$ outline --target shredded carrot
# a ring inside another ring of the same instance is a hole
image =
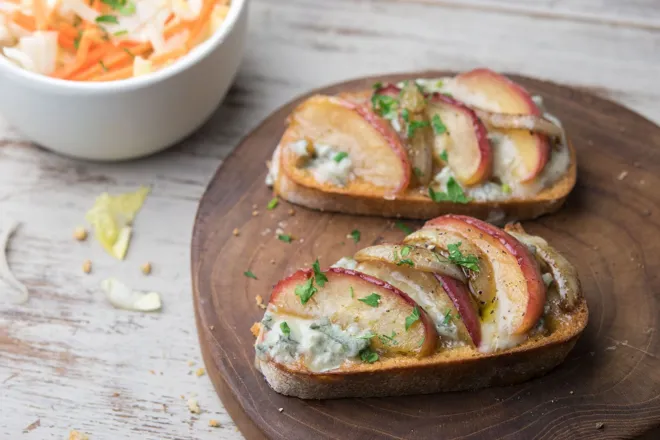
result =
[[[11,20],[16,24],[26,30],[33,32],[36,30],[36,25],[35,18],[28,16],[23,13],[19,11],[15,11],[12,15]]]
[[[186,54],[188,49],[181,47],[168,52],[161,53],[159,54],[153,55],[148,59],[154,64],[162,64],[174,59],[176,59]]]
[[[204,28],[204,26],[208,24],[211,14],[216,3],[216,0],[204,0],[202,8],[198,17],[191,28],[190,34],[188,38],[188,42],[186,44],[188,50],[192,49],[201,33]]]
[[[133,68],[132,64],[123,68],[97,75],[90,79],[93,81],[109,81],[129,78],[133,76]]]
[[[43,0],[32,0],[33,12],[36,23],[36,28],[39,30],[45,30],[47,26],[48,14],[48,10],[47,6]]]
[[[133,57],[142,55],[151,50],[151,46],[148,42],[129,49],[130,53],[126,52],[123,48],[110,54],[102,59],[104,65],[109,71],[126,66],[128,64],[130,64],[132,68]],[[89,80],[103,73],[103,67],[98,63],[74,75],[71,79],[78,80]]]

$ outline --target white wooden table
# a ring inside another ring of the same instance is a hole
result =
[[[656,0],[456,0],[382,1],[252,0],[248,50],[232,91],[209,124],[182,145],[150,158],[123,164],[93,164],[63,158],[32,146],[0,118],[0,218],[13,217],[23,224],[10,245],[9,261],[19,279],[29,285],[31,296],[27,304],[13,307],[1,299],[4,286],[0,284],[0,439],[65,439],[73,428],[89,434],[91,439],[235,439],[241,437],[220,403],[207,376],[197,377],[194,370],[202,366],[193,315],[189,270],[189,244],[196,205],[210,177],[240,138],[275,108],[308,89],[355,76],[412,69],[466,69],[481,65],[587,88],[624,104],[656,122],[660,122],[660,10]],[[71,234],[99,193],[131,191],[141,185],[152,185],[153,190],[137,220],[134,238],[126,262],[113,261],[92,239],[79,244]],[[165,307],[161,313],[145,314],[114,310],[99,290],[100,279],[114,275],[136,288],[161,291]],[[201,415],[190,414],[185,400],[194,395],[203,411]],[[138,269],[146,261],[153,262],[153,274],[147,277]],[[80,267],[85,259],[93,261],[93,272],[85,276]],[[221,427],[209,428],[209,419],[219,420]]]

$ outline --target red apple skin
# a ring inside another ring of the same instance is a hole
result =
[[[343,276],[356,277],[370,284],[390,292],[394,295],[400,298],[407,304],[418,309],[420,314],[420,321],[424,330],[424,341],[418,353],[419,357],[427,356],[435,352],[439,338],[434,324],[432,320],[428,315],[415,301],[402,291],[391,285],[379,279],[363,273],[349,269],[332,267],[323,272],[329,277],[328,283],[332,282],[332,274]],[[291,287],[305,282],[314,275],[312,269],[302,269],[294,273],[288,277],[278,282],[273,289],[269,302],[269,306],[276,306],[280,296],[284,292],[289,291]],[[301,316],[306,318],[310,318],[313,316]]]
[[[467,331],[470,336],[475,347],[479,347],[481,340],[481,323],[479,317],[478,307],[473,302],[471,294],[467,286],[463,283],[453,278],[443,275],[435,274],[436,278],[450,298],[458,311]]]
[[[401,90],[399,87],[394,84],[390,83],[384,83],[379,87],[374,90],[373,94],[384,95],[389,96],[393,98],[398,98]]]
[[[524,334],[536,325],[542,313],[546,298],[546,289],[542,279],[539,266],[535,259],[530,253],[526,246],[504,231],[483,221],[467,216],[449,214],[428,221],[424,227],[448,227],[469,232],[471,227],[491,237],[498,243],[502,250],[515,258],[526,282],[526,290],[527,302],[523,317],[511,317],[511,322],[518,323],[514,330],[514,334]]]
[[[392,149],[400,159],[404,165],[404,176],[400,183],[393,192],[397,194],[404,192],[410,184],[411,170],[410,161],[405,147],[402,143],[398,135],[394,130],[389,122],[382,118],[372,111],[369,104],[358,105],[344,99],[335,98],[343,105],[357,112],[363,118],[383,136]]]
[[[460,170],[455,170],[455,174],[464,185],[474,185],[479,184],[489,179],[492,173],[493,159],[493,150],[487,135],[487,131],[485,127],[474,111],[467,107],[463,103],[452,98],[439,93],[434,93],[429,98],[430,102],[442,106],[446,106],[457,112],[459,112],[471,121],[475,136],[475,140],[477,145],[477,159],[479,164],[472,174],[467,176],[463,176]],[[452,166],[452,157],[456,154],[449,154],[449,165]]]
[[[498,103],[501,113],[512,114],[522,114],[540,116],[541,112],[528,93],[523,87],[506,77],[486,68],[480,68],[460,74],[455,77],[456,81],[468,88],[482,93],[492,100]],[[525,161],[531,163],[527,170],[527,174],[518,176],[521,182],[528,182],[534,179],[544,168],[549,158],[550,144],[548,137],[540,134],[533,134],[523,130],[505,130],[506,134],[514,138],[514,142],[519,144],[520,154],[533,156]]]

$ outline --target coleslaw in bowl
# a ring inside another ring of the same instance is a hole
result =
[[[209,20],[207,33],[199,36],[186,52],[162,65],[151,64],[148,74],[134,75],[135,59],[131,57],[131,75],[115,80],[81,80],[59,77],[22,66],[4,56],[0,57],[0,113],[27,137],[38,144],[65,155],[94,160],[122,160],[147,155],[170,146],[188,135],[208,119],[225,95],[238,69],[242,56],[247,26],[248,0],[232,0],[221,23],[214,30]],[[138,35],[136,30],[131,39],[144,38],[143,42],[131,40],[133,44],[152,44],[148,33]],[[100,63],[86,65],[83,69],[95,68],[100,75],[107,75]],[[71,64],[56,61],[54,72]],[[152,48],[143,58],[164,53]],[[46,59],[38,63],[53,62],[46,54]],[[153,0],[137,0],[136,9],[140,3]],[[35,50],[38,55],[43,57],[44,51]],[[105,44],[118,44],[111,39]],[[126,64],[117,68],[128,70]],[[28,40],[28,52],[33,48]],[[127,34],[120,34],[120,42]],[[42,0],[64,2],[69,0]],[[102,0],[108,2],[122,0]],[[118,47],[124,51],[121,43]]]

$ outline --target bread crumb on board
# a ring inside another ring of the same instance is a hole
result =
[[[89,436],[86,434],[82,432],[80,432],[76,430],[71,430],[69,434],[69,440],[89,440]]]
[[[263,301],[263,297],[260,295],[256,295],[255,297],[256,305],[262,309],[266,309],[266,306]]]
[[[221,426],[219,422],[218,421],[214,419],[210,419],[209,421],[209,425],[210,427],[214,427],[216,428]]]
[[[78,227],[74,230],[73,237],[78,241],[84,241],[88,238],[88,233],[86,229],[82,227]]]
[[[628,173],[628,171],[624,170],[617,176],[617,180],[621,181],[625,179],[627,177]]]
[[[201,410],[198,403],[196,399],[190,397],[187,401],[187,405],[190,412],[196,414],[200,414]]]
[[[91,272],[92,268],[92,262],[89,260],[85,260],[82,265],[82,269],[84,273],[88,274]]]
[[[260,322],[256,322],[251,326],[250,330],[254,337],[257,337],[260,331],[261,324],[260,323]]]
[[[240,234],[240,230],[238,228],[234,228],[234,231],[233,229],[232,233],[234,236],[238,236]]]
[[[199,377],[203,376],[205,373],[205,369],[201,367],[195,371],[196,376]]]

